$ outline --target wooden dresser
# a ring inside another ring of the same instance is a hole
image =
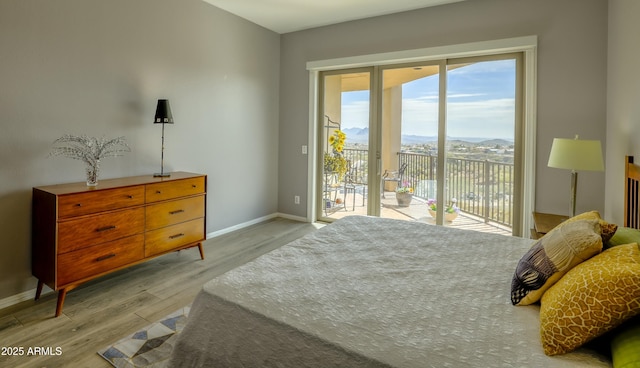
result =
[[[66,293],[87,281],[166,253],[197,246],[204,260],[202,243],[205,239],[206,197],[206,175],[181,172],[173,172],[170,177],[155,177],[151,175],[102,180],[97,187],[87,187],[85,182],[38,187],[33,188],[32,261],[32,273],[38,280],[36,300],[40,297],[44,283],[59,293],[55,317],[61,314]]]

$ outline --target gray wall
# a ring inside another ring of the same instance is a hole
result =
[[[547,167],[548,154],[554,137],[572,138],[576,133],[585,139],[600,139],[605,144],[607,33],[607,0],[471,0],[421,10],[351,22],[283,35],[281,42],[281,62],[279,211],[304,217],[309,200],[306,196],[307,180],[307,157],[300,154],[300,146],[307,143],[308,135],[308,74],[305,68],[305,62],[351,56],[533,35],[538,35],[538,78],[536,211],[568,214],[569,202],[570,173],[566,171]],[[603,211],[604,173],[585,173],[580,174],[577,211],[594,209]],[[302,204],[298,206],[293,204],[293,194],[302,195]]]
[[[624,204],[624,155],[635,155],[635,163],[640,163],[640,75],[637,68],[640,63],[640,49],[638,45],[638,36],[640,32],[640,24],[637,19],[640,12],[640,2],[635,0],[609,0],[609,23],[607,97],[607,142],[605,211],[615,223],[623,224]]]
[[[166,126],[165,169],[205,173],[209,177],[207,231],[212,232],[275,213],[277,209],[279,50],[281,36],[198,0],[1,0],[0,6],[0,203],[0,300],[35,287],[30,264],[30,224],[31,188],[35,186],[84,180],[84,167],[81,162],[59,157],[47,158],[53,140],[66,133],[113,137],[124,135],[133,150],[124,157],[104,159],[101,178],[151,174],[160,170],[161,126],[152,124],[157,98],[169,98],[176,123]]]

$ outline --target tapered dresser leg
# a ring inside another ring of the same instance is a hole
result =
[[[202,243],[198,243],[199,253],[200,251],[201,260],[204,260],[205,256],[204,258],[204,253]]]
[[[43,287],[43,282],[39,280],[38,281],[35,298],[36,301],[40,298]]]
[[[66,287],[65,289],[60,290],[58,295],[56,312],[55,313],[55,317],[57,317],[61,314],[66,295],[67,291]]]

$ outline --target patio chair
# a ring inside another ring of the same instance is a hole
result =
[[[366,197],[367,191],[367,187],[366,183],[362,181],[363,176],[359,174],[359,168],[352,164],[350,160],[347,160],[347,171],[344,177],[344,184],[345,210],[347,210],[347,204],[346,202],[348,193],[353,192],[352,205],[352,212],[355,208],[356,193],[361,189],[362,195],[362,205],[364,208]]]
[[[382,198],[385,198],[385,182],[396,182],[398,186],[402,183],[404,176],[405,171],[407,167],[407,163],[402,163],[398,171],[391,171],[385,170],[382,176],[381,188],[381,192]]]

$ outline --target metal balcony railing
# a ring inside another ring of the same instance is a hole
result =
[[[445,172],[445,195],[448,200],[455,198],[461,211],[483,218],[487,222],[492,222],[511,227],[512,223],[514,167],[513,163],[504,163],[487,160],[481,160],[458,158],[447,158]],[[398,168],[406,162],[407,166],[402,180],[407,181],[415,188],[414,196],[424,199],[436,199],[437,156],[429,154],[399,152],[398,157]],[[364,149],[345,149],[344,154],[351,166],[351,177],[363,184],[367,184],[367,175],[368,151]]]
[[[487,222],[492,221],[507,226],[512,227],[514,165],[510,163],[503,163],[486,160],[480,160],[457,158],[447,158],[445,172],[445,183],[446,197],[449,201],[455,198],[461,211],[481,217]],[[399,164],[408,163],[403,180],[410,182],[415,188],[415,196],[426,199],[436,199],[437,156],[425,154],[402,152],[398,154]]]

